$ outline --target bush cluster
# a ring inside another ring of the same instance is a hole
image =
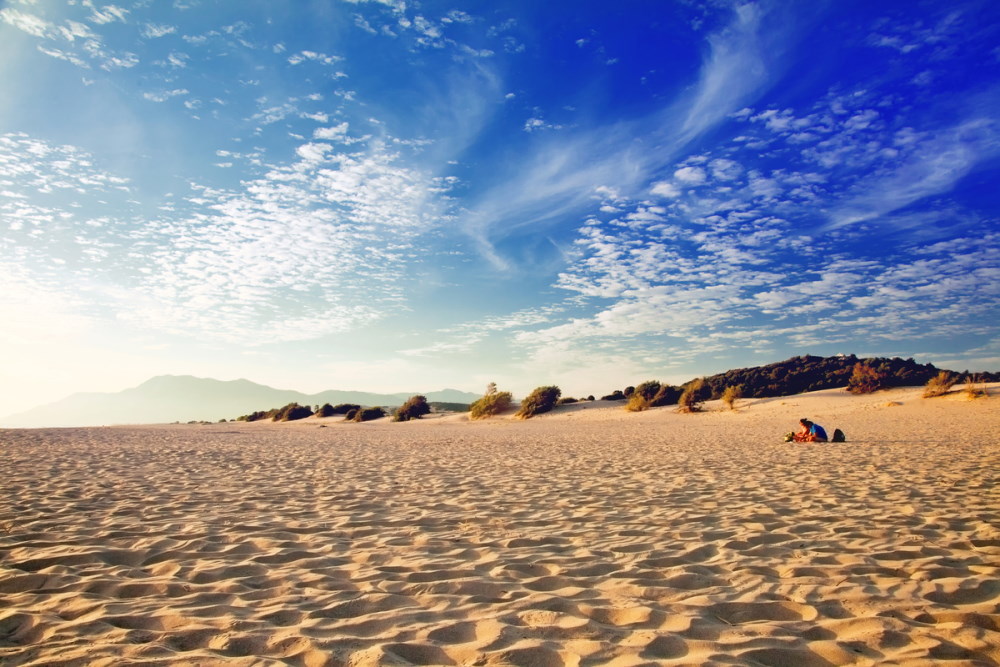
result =
[[[370,407],[366,408],[359,408],[348,412],[344,421],[363,422],[381,418],[386,416],[386,411],[381,407]]]
[[[412,419],[418,419],[422,416],[430,413],[430,407],[425,396],[421,395],[416,395],[411,397],[399,408],[394,412],[393,421],[399,422],[408,421]]]
[[[853,366],[852,374],[848,381],[847,388],[848,391],[855,394],[865,394],[872,393],[882,388],[885,375],[871,366],[862,362],[858,362]]]
[[[842,388],[847,386],[856,364],[862,362],[882,375],[881,388],[905,386],[922,386],[939,373],[939,369],[930,364],[918,364],[913,359],[889,358],[874,358],[860,359],[854,355],[840,355],[832,357],[820,357],[806,355],[763,366],[732,370],[705,378],[710,398],[720,398],[727,386],[742,386],[744,398],[757,398],[783,396],[825,389]],[[1000,381],[1000,374],[988,373],[981,377],[986,382]],[[958,374],[958,382],[963,382],[969,376],[967,372]]]
[[[272,409],[267,411],[259,411],[238,417],[236,421],[243,421],[250,422],[270,419],[273,421],[291,421],[305,418],[313,415],[313,409],[307,406],[302,406],[294,402],[286,405],[281,408]]]
[[[358,410],[362,406],[355,404],[344,403],[333,406],[327,403],[317,409],[316,414],[320,417],[330,417],[338,415],[344,415],[353,410]]]
[[[682,393],[682,389],[673,385],[663,384],[655,380],[649,380],[633,388],[626,388],[632,390],[629,394],[626,410],[634,412],[643,411],[650,408],[676,404]]]
[[[688,413],[697,412],[702,409],[703,395],[703,391],[705,383],[703,378],[699,378],[686,385],[678,400],[678,411]]]
[[[487,418],[500,413],[509,408],[512,402],[512,394],[509,392],[503,392],[497,391],[496,385],[491,383],[483,397],[479,399],[470,405],[470,419],[477,419]]]
[[[550,411],[556,404],[561,394],[561,389],[556,386],[541,386],[532,391],[526,398],[522,400],[520,408],[516,416],[522,419],[528,419],[535,415]]]

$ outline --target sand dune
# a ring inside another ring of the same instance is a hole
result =
[[[400,424],[307,420],[297,423],[0,431],[4,476],[0,520],[0,661],[5,665],[160,664],[183,665],[551,665],[751,664],[765,665],[1000,665],[1000,401],[995,397],[970,401],[957,394],[924,401],[916,388],[856,397],[837,391],[744,402],[741,411],[681,415],[664,408],[629,415],[618,404],[582,403],[524,422],[506,418],[471,423],[457,415]],[[800,445],[780,441],[803,415],[848,434],[846,444]]]

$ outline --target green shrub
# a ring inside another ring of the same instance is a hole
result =
[[[847,389],[850,392],[856,394],[863,394],[872,393],[882,388],[885,375],[868,365],[858,361],[853,368],[852,374],[848,382]]]
[[[687,384],[679,398],[678,403],[678,411],[686,413],[691,413],[700,411],[703,400],[701,393],[705,385],[704,378],[699,378]]]
[[[605,401],[615,401],[626,400],[626,395],[620,390],[614,390],[611,394],[603,396],[600,400]]]
[[[469,410],[471,419],[481,419],[490,417],[500,413],[509,408],[512,402],[512,394],[509,392],[503,392],[497,391],[495,383],[490,383],[484,396],[471,404]]]
[[[348,410],[345,414],[345,421],[355,421],[355,418],[358,414],[361,408],[359,407],[357,408],[353,408]]]
[[[397,422],[408,421],[412,419],[418,419],[422,416],[430,413],[430,407],[425,396],[421,395],[416,395],[409,398],[394,414],[393,420]]]
[[[650,402],[650,407],[657,407],[677,404],[682,394],[682,388],[670,385],[661,385],[660,387]]]
[[[649,380],[635,387],[631,395],[626,389],[626,396],[635,395],[640,395],[648,402],[652,401],[660,389],[661,383],[655,380]]]
[[[363,422],[381,418],[386,416],[386,413],[384,409],[380,407],[371,407],[369,408],[362,408],[355,411],[352,421],[357,422]]]
[[[629,397],[625,409],[631,412],[638,412],[654,407],[676,404],[682,392],[680,388],[670,385],[662,384],[658,381],[651,380],[642,383],[633,389]]]
[[[561,393],[561,389],[556,386],[541,386],[532,391],[526,398],[522,400],[520,408],[516,416],[522,419],[527,419],[537,414],[548,412],[556,405]]]
[[[952,389],[958,380],[958,376],[954,376],[948,371],[942,370],[934,377],[929,380],[925,386],[923,397],[928,398],[940,396],[945,394]]]
[[[562,405],[573,404],[579,402],[578,399],[571,397],[564,397],[557,400],[557,405]]]
[[[272,410],[273,411],[256,411],[249,414],[237,417],[236,421],[253,422],[273,417],[276,411]]]
[[[313,415],[312,409],[308,406],[302,406],[293,402],[279,409],[272,418],[273,421],[290,421],[297,420],[309,417]]]

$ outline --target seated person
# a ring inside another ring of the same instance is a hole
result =
[[[799,431],[795,432],[793,436],[794,441],[799,442],[827,442],[828,438],[827,434],[821,426],[805,418],[799,420],[800,426]]]

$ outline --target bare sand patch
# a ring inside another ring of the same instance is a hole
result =
[[[96,664],[359,665],[428,664],[530,665],[753,664],[771,665],[998,664],[1000,652],[1000,400],[952,396],[923,400],[917,388],[857,397],[838,390],[740,403],[741,410],[682,415],[666,408],[635,414],[611,403],[577,403],[525,422],[504,418],[475,423],[454,415],[405,423],[344,424],[336,421],[0,431],[4,476],[0,513],[0,660],[6,665]],[[847,432],[848,443],[811,445],[780,442],[801,416]]]

